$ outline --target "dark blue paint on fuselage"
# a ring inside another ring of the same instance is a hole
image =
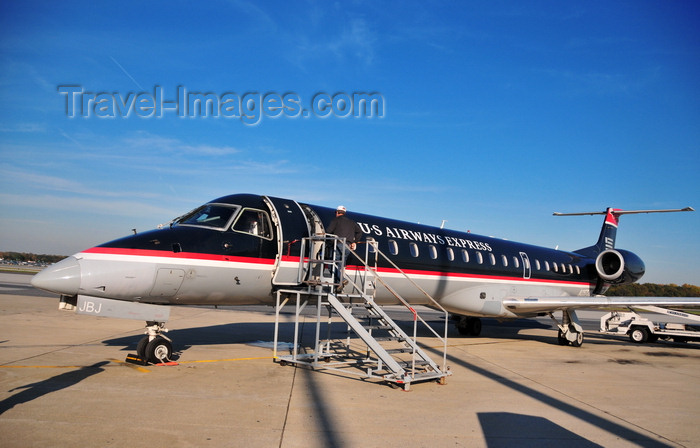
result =
[[[472,234],[363,214],[348,212],[350,218],[361,224],[366,238],[371,237],[378,241],[380,250],[387,255],[391,254],[389,241],[394,241],[399,251],[390,258],[402,269],[437,274],[459,274],[494,277],[523,278],[525,273],[520,252],[526,253],[531,265],[530,278],[557,281],[591,283],[596,283],[595,259],[578,254]],[[105,243],[101,247],[196,253],[274,259],[277,251],[277,230],[273,229],[273,239],[269,240],[227,229],[220,230],[181,226],[176,223],[163,229],[149,231]],[[216,199],[210,202],[236,205],[270,211],[262,196],[249,194],[235,194]],[[307,226],[297,225],[285,229],[283,249],[286,255],[299,256],[300,239],[308,236]],[[300,203],[304,207],[312,209],[327,228],[335,214],[335,209]],[[469,262],[462,261],[462,249],[469,251]],[[413,257],[410,246],[414,242],[418,250],[418,255]],[[390,264],[380,259],[379,266],[388,268]],[[435,247],[436,257],[431,257],[430,245]],[[478,263],[476,255],[480,252],[483,258],[482,263]],[[454,260],[448,258],[449,249],[453,250]],[[554,262],[559,265],[557,273],[551,267]],[[502,256],[506,256],[507,266],[503,265]],[[490,254],[495,257],[495,264],[491,263]],[[544,268],[545,261],[549,263],[550,270]],[[569,265],[574,266],[574,273],[570,272]],[[536,269],[536,259],[540,264],[540,269]],[[347,263],[354,264],[352,258]]]
[[[520,253],[526,253],[531,264],[530,277],[547,280],[581,282],[586,283],[595,278],[594,259],[583,257],[577,254],[463,232],[357,213],[347,212],[348,217],[361,224],[366,238],[371,237],[379,242],[379,249],[390,257],[402,269],[473,275],[524,278],[524,268]],[[315,206],[310,206],[322,219],[326,227],[335,214],[333,209]],[[554,272],[551,267],[553,262],[566,265],[566,272]],[[390,240],[395,241],[398,248],[397,255],[390,255]],[[416,243],[418,250],[418,257],[411,256],[410,243]],[[469,262],[462,261],[462,249],[467,250],[469,255]],[[435,247],[437,254],[435,260],[430,256],[430,245]],[[579,274],[569,272],[568,265],[579,268]],[[450,261],[447,254],[450,247],[453,251],[454,260]],[[481,252],[483,259],[481,265],[477,261],[477,252]],[[380,266],[388,268],[390,264],[380,259]],[[509,266],[503,266],[502,255],[506,256]],[[544,260],[550,264],[550,271],[544,270]],[[496,265],[492,265],[489,254],[494,254]],[[391,230],[396,237],[387,235],[387,228]],[[541,269],[536,269],[535,260],[539,260]],[[481,249],[473,248],[463,241],[469,241],[473,246]],[[403,229],[411,239],[404,238]],[[420,235],[423,241],[417,240],[416,235]],[[518,266],[514,263],[514,258],[518,260]]]

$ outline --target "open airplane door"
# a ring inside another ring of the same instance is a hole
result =
[[[273,285],[297,285],[301,283],[300,275],[300,263],[304,261],[301,251],[302,244],[301,239],[309,236],[309,224],[304,212],[296,201],[264,196],[265,201],[271,210],[273,220],[277,230],[277,241],[278,249],[272,281]]]

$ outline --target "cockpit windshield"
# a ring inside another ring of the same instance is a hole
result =
[[[240,208],[240,206],[210,203],[202,206],[189,213],[176,221],[178,225],[193,226],[210,228],[222,230],[226,229],[233,218]]]

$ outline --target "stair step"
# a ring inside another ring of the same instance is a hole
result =
[[[421,360],[416,359],[418,360],[415,360],[415,366],[418,367],[423,367],[431,364],[427,361]],[[413,361],[409,360],[407,361],[400,361],[399,364],[405,366],[410,367],[413,365]]]
[[[401,337],[387,336],[385,337],[377,337],[373,338],[377,341],[382,342],[392,341],[405,342],[405,338]]]
[[[364,325],[363,327],[368,330],[391,330],[395,327],[393,327],[389,325]]]
[[[386,352],[390,354],[408,353],[412,353],[412,349],[410,348],[399,348],[395,349],[387,349]]]

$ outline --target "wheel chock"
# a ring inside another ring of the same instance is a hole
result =
[[[125,362],[126,362],[142,366],[146,366],[149,365],[148,361],[141,359],[138,355],[130,354],[126,356]]]
[[[167,361],[169,362],[164,362],[153,364],[156,366],[178,366],[179,364],[178,362],[172,361]]]

